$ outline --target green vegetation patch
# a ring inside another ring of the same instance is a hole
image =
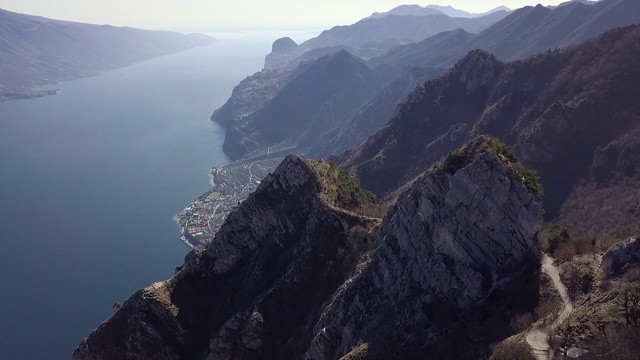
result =
[[[328,200],[338,207],[346,209],[358,214],[375,218],[381,218],[386,212],[386,208],[382,205],[378,204],[377,197],[371,192],[362,188],[359,179],[336,165],[331,163],[306,159],[306,163],[318,174],[320,182],[323,184],[324,191],[327,196]]]
[[[219,192],[213,192],[207,196],[209,197],[207,198],[214,200],[216,200],[220,198],[222,194]]]
[[[550,254],[556,259],[565,261],[570,259],[577,255],[592,253],[596,250],[596,239],[585,237],[579,234],[573,233],[567,228],[558,224],[553,224],[543,232],[539,239],[539,244],[542,251]]]
[[[352,207],[367,204],[377,204],[377,197],[371,192],[361,188],[359,179],[345,171],[332,164],[337,170],[337,193],[336,200],[338,204],[348,208],[348,207]]]
[[[541,199],[544,195],[544,190],[537,172],[520,164],[511,147],[496,138],[490,137],[483,137],[466,145],[462,148],[450,152],[440,163],[437,167],[442,170],[451,175],[460,169],[472,162],[476,154],[488,151],[495,154],[502,160],[511,165],[529,191]]]
[[[536,171],[530,168],[528,168],[519,163],[515,163],[514,166],[517,173],[522,177],[523,183],[533,194],[540,198],[544,197],[544,189],[540,180],[540,178]]]

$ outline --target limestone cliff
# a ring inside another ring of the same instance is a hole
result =
[[[135,293],[120,309],[77,347],[73,359],[276,359],[403,358],[439,354],[439,347],[469,332],[456,327],[493,324],[493,313],[509,315],[509,311],[490,311],[510,301],[505,289],[527,287],[523,277],[530,276],[540,262],[533,240],[542,223],[542,206],[523,183],[523,175],[512,159],[493,148],[488,138],[481,137],[464,148],[464,162],[446,158],[441,165],[415,179],[381,219],[370,214],[382,213],[371,194],[359,188],[356,180],[334,165],[290,155],[258,189],[231,214],[210,245],[193,256],[174,277]],[[488,342],[509,334],[484,332],[465,349],[476,355],[487,351]],[[460,351],[452,358],[465,358]]]

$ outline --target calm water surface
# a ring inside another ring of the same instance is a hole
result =
[[[219,41],[210,46],[164,57],[93,77],[58,84],[59,95],[0,104],[0,360],[68,359],[77,342],[113,312],[112,305],[147,284],[171,276],[188,250],[180,241],[172,217],[197,196],[208,189],[208,168],[228,161],[221,151],[224,131],[208,120],[212,111],[223,104],[241,79],[261,68],[272,42],[280,33],[218,34]]]

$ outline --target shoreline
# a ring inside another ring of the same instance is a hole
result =
[[[37,98],[41,98],[47,96],[53,95],[57,95],[60,89],[55,89],[51,90],[34,90],[29,92],[23,93],[13,93],[13,92],[2,94],[0,96],[0,103],[11,101],[20,100],[27,100]]]
[[[185,235],[185,230],[181,224],[178,218],[178,215],[175,215],[172,220],[177,224],[179,232],[179,236],[181,240],[189,249],[194,250],[197,248],[197,245],[193,245]]]

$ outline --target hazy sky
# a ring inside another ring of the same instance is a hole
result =
[[[313,28],[352,23],[375,12],[386,11],[398,5],[415,3],[417,1],[387,0],[221,0],[0,0],[0,8],[12,11],[43,16],[58,19],[92,23],[151,28],[205,27],[216,28],[304,27]],[[471,12],[483,12],[503,4],[512,9],[539,3],[546,5],[556,5],[564,0],[435,0],[431,2],[417,2],[423,6],[432,3],[451,6]]]

